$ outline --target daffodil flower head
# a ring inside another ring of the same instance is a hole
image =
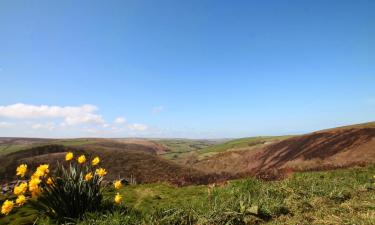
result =
[[[34,192],[39,191],[39,185],[41,181],[39,178],[33,178],[35,179],[31,179],[29,182],[29,190],[30,192]]]
[[[85,177],[85,181],[89,181],[93,178],[93,174],[90,172],[86,174]]]
[[[23,195],[19,195],[16,200],[16,204],[19,206],[21,206],[26,203],[26,197]]]
[[[65,156],[65,160],[68,161],[72,160],[74,156],[72,152],[68,152]]]
[[[14,187],[14,194],[18,196],[18,195],[22,195],[25,194],[26,190],[27,192],[27,184],[28,183],[24,182],[20,184],[19,185]]]
[[[80,155],[82,156],[79,156],[77,160],[79,164],[82,164],[86,162],[86,158],[85,155]]]
[[[122,186],[121,180],[116,180],[114,183],[115,190],[116,189],[120,189]]]
[[[27,166],[26,164],[23,164],[19,165],[16,169],[16,174],[17,176],[24,177],[27,171]]]
[[[100,158],[99,157],[95,157],[92,161],[92,165],[95,166],[99,164],[100,162]]]
[[[9,200],[8,200],[4,201],[4,202],[1,209],[1,213],[5,215],[8,215],[12,210],[14,206],[14,202]]]
[[[120,204],[122,200],[122,196],[118,193],[117,193],[114,199],[114,202],[118,204]]]
[[[49,172],[49,166],[48,164],[44,164],[42,165],[41,165],[37,168],[36,173],[40,177],[47,175]]]
[[[107,173],[105,169],[101,168],[97,169],[96,170],[96,174],[100,177],[104,177]]]

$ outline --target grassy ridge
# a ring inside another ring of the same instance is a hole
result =
[[[142,224],[152,225],[186,224],[215,225],[226,224],[230,225],[253,224],[362,224],[372,224],[375,219],[375,165],[365,168],[343,169],[333,171],[296,173],[289,178],[281,181],[265,182],[252,178],[241,180],[233,181],[226,185],[210,189],[206,186],[191,186],[178,188],[165,184],[154,184],[127,186],[120,190],[124,197],[124,204],[129,209],[118,209],[111,212],[96,213],[88,215],[77,224],[83,225],[94,224],[118,225],[123,224]],[[32,210],[27,211],[23,209],[10,216],[15,219],[33,218]],[[37,224],[51,224],[48,220],[40,219]],[[0,218],[0,224],[4,224],[5,218]],[[113,195],[114,190],[108,190],[109,195]]]
[[[67,147],[71,147],[80,146],[88,144],[94,144],[98,142],[100,142],[100,140],[92,139],[68,139],[64,140],[55,140],[47,141],[42,143],[28,144],[14,144],[0,145],[0,155],[5,155],[30,148],[35,147],[41,146],[49,144],[58,144],[63,145]]]
[[[198,153],[199,153],[201,158],[207,156],[230,150],[249,150],[253,148],[261,146],[275,141],[279,141],[292,137],[292,136],[287,135],[285,136],[262,136],[254,137],[242,138],[233,140],[223,143],[215,145],[199,150]]]

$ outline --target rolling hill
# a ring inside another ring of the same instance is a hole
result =
[[[155,150],[146,145],[136,144],[129,144],[105,140],[91,144],[69,147],[59,144],[50,144],[33,147],[8,154],[0,156],[0,178],[2,183],[11,181],[15,179],[15,170],[17,166],[22,163],[27,163],[31,168],[35,168],[38,164],[47,163],[53,168],[57,161],[63,162],[65,153],[72,150],[76,155],[80,154],[84,154],[90,157],[98,155],[102,160],[101,165],[109,171],[108,175],[108,179],[123,178],[130,180],[134,180],[138,183],[148,183],[164,181],[179,185],[194,182],[205,178],[206,174],[192,168],[188,168],[183,166],[159,157],[155,154]]]
[[[167,182],[178,185],[193,184],[201,184],[252,175],[259,175],[288,170],[297,171],[320,170],[370,164],[375,163],[375,123],[362,124],[328,129],[297,136],[273,136],[244,138],[227,141],[171,139],[167,140],[159,139],[73,139],[64,140],[44,139],[28,139],[16,138],[0,139],[3,150],[0,155],[0,178],[4,183],[14,179],[14,170],[18,164],[25,162],[33,167],[41,163],[49,163],[53,166],[58,161],[63,159],[64,154],[68,151],[72,151],[78,154],[99,155],[103,160],[103,166],[112,172],[108,178],[134,178],[138,183]],[[172,158],[171,155],[178,155]],[[9,146],[4,151],[5,146]]]
[[[362,124],[335,128],[319,131],[304,135],[292,137],[267,145],[262,146],[251,151],[227,151],[209,158],[198,161],[194,166],[198,169],[206,171],[210,171],[234,173],[250,173],[255,174],[267,171],[286,169],[298,170],[303,171],[347,167],[354,165],[358,165],[375,163],[375,123]]]

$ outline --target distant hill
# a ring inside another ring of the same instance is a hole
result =
[[[194,166],[195,168],[206,171],[210,171],[234,173],[258,173],[262,171],[266,171],[289,168],[295,170],[314,170],[344,167],[355,165],[375,163],[375,123],[368,123],[335,128],[314,132],[309,134],[292,137],[267,145],[262,146],[251,151],[226,151],[220,154],[198,161]]]
[[[266,136],[250,137],[231,140],[218,144],[207,147],[199,150],[198,152],[201,159],[207,157],[209,157],[222,152],[229,151],[239,151],[244,150],[244,151],[258,148],[262,146],[268,145],[288,138],[293,136],[289,136],[285,135],[287,136]]]
[[[41,163],[50,163],[52,168],[57,161],[63,161],[64,156],[67,151],[72,151],[78,154],[99,155],[103,161],[103,166],[110,171],[108,178],[134,178],[139,183],[168,182],[179,185],[190,184],[200,184],[252,175],[268,174],[273,171],[291,170],[296,171],[321,170],[359,165],[371,164],[375,163],[375,122],[334,128],[297,136],[270,136],[245,138],[230,140],[200,140],[178,139],[94,139],[90,138],[70,139],[38,139],[16,138],[0,138],[0,182],[8,182],[15,178],[14,175],[16,166],[21,163],[28,163],[32,168]]]

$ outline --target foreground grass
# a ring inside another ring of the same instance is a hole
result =
[[[96,224],[110,225],[125,224],[143,224],[147,225],[158,224],[191,224],[208,225],[231,224],[235,225],[239,224],[374,224],[375,218],[375,185],[374,181],[375,165],[365,168],[344,169],[322,172],[313,172],[297,173],[284,181],[266,182],[251,178],[244,180],[233,181],[223,186],[210,189],[206,186],[193,186],[178,188],[165,184],[154,184],[127,186],[120,190],[124,197],[124,204],[127,208],[118,209],[108,212],[90,214],[77,223],[81,225]],[[31,209],[30,214],[17,212],[11,216],[15,219],[33,216]],[[36,224],[52,224],[47,220],[39,219]],[[108,195],[113,195],[113,190],[109,190]],[[3,217],[0,224],[4,224]]]

